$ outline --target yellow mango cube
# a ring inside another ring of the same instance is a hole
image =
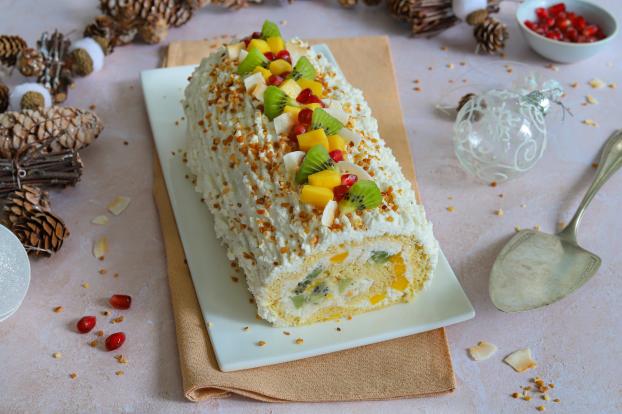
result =
[[[319,187],[311,185],[304,185],[301,192],[300,199],[303,203],[311,204],[317,207],[322,208],[330,201],[333,199],[333,193],[330,189],[323,187]]]
[[[264,79],[267,80],[272,74],[269,70],[261,66],[257,66],[253,71],[253,73],[257,73],[257,72],[261,73]]]
[[[307,151],[314,146],[319,144],[324,146],[328,151],[329,147],[328,140],[324,130],[322,129],[316,129],[297,136],[297,140],[299,145],[300,150]]]
[[[285,46],[284,42],[282,38],[278,36],[274,37],[269,37],[266,41],[266,42],[270,48],[271,52],[276,55],[279,52],[285,48]]]
[[[299,107],[287,105],[284,108],[284,112],[290,114],[290,115],[293,119],[297,119],[298,117],[299,112],[302,110],[302,107]]]
[[[322,108],[322,105],[319,103],[311,103],[309,104],[305,104],[304,107],[311,109],[313,111],[318,108]]]
[[[298,83],[302,89],[307,89],[307,88],[311,89],[312,93],[316,96],[320,98],[324,97],[323,85],[319,82],[313,80],[305,79],[300,79],[299,78]]]
[[[348,257],[349,253],[347,251],[333,256],[330,258],[330,262],[333,263],[342,263]]]
[[[246,49],[250,51],[253,47],[256,47],[262,53],[266,53],[270,51],[270,48],[267,42],[261,39],[252,39],[249,43]]]
[[[401,274],[396,274],[394,279],[392,282],[391,287],[396,290],[400,291],[404,291],[408,286],[408,281],[404,275],[403,273]]]
[[[369,300],[372,305],[376,304],[382,301],[386,296],[385,294],[378,294],[371,296]]]
[[[280,75],[287,72],[291,72],[292,68],[291,64],[286,61],[282,59],[278,59],[273,61],[269,63],[269,68],[272,73],[276,75]]]
[[[278,87],[282,90],[289,96],[295,100],[301,91],[301,90],[300,86],[296,83],[296,81],[292,79],[289,79],[285,81]]]
[[[335,134],[337,135],[331,135],[327,137],[329,145],[329,151],[340,150],[345,153],[346,147],[346,143],[344,139],[339,135]]]
[[[325,170],[309,175],[308,180],[311,185],[332,189],[337,186],[341,184],[341,179],[340,175],[337,171],[333,170]]]

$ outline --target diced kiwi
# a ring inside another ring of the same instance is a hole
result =
[[[311,283],[316,277],[320,275],[323,270],[322,266],[318,266],[318,267],[308,274],[305,277],[301,282],[299,282],[293,292],[294,294],[299,295],[303,293],[304,291]]]
[[[378,187],[374,181],[366,180],[360,180],[353,185],[346,194],[344,198],[339,203],[339,208],[342,213],[349,213],[358,210],[372,209],[378,207],[382,202],[382,195]]]
[[[391,256],[385,251],[373,251],[371,255],[369,260],[374,263],[379,264],[383,264],[387,262]]]
[[[297,103],[290,97],[281,89],[273,85],[269,85],[266,89],[264,93],[264,112],[267,117],[271,120],[282,114],[286,105],[297,106]]]
[[[346,278],[342,279],[339,279],[338,282],[338,288],[339,294],[343,294],[345,291],[350,285],[352,281],[350,278]]]
[[[244,60],[239,64],[238,68],[237,73],[242,76],[252,72],[257,66],[265,66],[268,62],[268,60],[258,48],[254,47],[250,49],[250,50]]]
[[[318,303],[326,297],[330,291],[329,287],[325,284],[327,283],[322,282],[315,286],[311,293],[309,294],[308,299],[309,302],[316,304]]]
[[[295,178],[296,184],[304,184],[307,180],[309,175],[334,167],[334,162],[330,156],[326,148],[322,144],[318,144],[310,148],[304,158],[296,174]]]
[[[291,297],[291,299],[296,309],[301,308],[305,301],[305,295],[299,294],[301,295],[296,295]]]
[[[314,67],[308,59],[307,57],[303,56],[298,59],[290,75],[294,80],[302,79],[315,80],[317,73]]]
[[[269,20],[265,20],[262,27],[261,32],[261,36],[263,39],[267,39],[270,37],[281,37],[281,34],[277,24]]]
[[[311,128],[312,130],[319,129],[324,129],[326,135],[334,135],[345,126],[341,122],[329,114],[325,110],[318,108],[313,111],[312,117]]]

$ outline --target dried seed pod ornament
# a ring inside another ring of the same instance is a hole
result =
[[[30,82],[21,84],[15,87],[10,95],[10,108],[13,111],[30,110],[44,110],[52,105],[52,98],[49,91],[39,83]]]
[[[44,60],[42,56],[36,49],[31,48],[27,48],[22,50],[19,54],[17,58],[16,66],[19,71],[23,76],[28,77],[36,77],[40,76],[43,72],[45,65]]]
[[[40,39],[37,43],[37,47],[44,60],[45,65],[42,74],[37,78],[37,82],[40,83],[49,90],[55,103],[65,102],[67,95],[67,91],[70,85],[73,83],[70,70],[65,66],[65,59],[70,45],[70,41],[66,39],[62,33],[56,31],[50,35],[46,32],[41,35]]]
[[[0,62],[8,66],[12,66],[15,64],[17,57],[21,51],[27,47],[27,44],[25,40],[18,36],[10,35],[2,35],[0,38]]]
[[[475,26],[473,33],[477,42],[476,53],[482,51],[488,53],[493,53],[505,48],[505,43],[509,37],[509,33],[506,25],[499,21],[491,17],[488,17],[481,23]]]
[[[103,68],[104,60],[104,51],[98,42],[91,38],[87,37],[75,41],[70,47],[68,56],[66,61],[73,74],[80,76],[86,76]]]

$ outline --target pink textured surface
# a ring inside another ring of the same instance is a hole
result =
[[[461,25],[431,39],[412,39],[389,16],[372,9],[342,10],[333,2],[298,2],[285,8],[272,3],[234,13],[212,9],[200,11],[189,24],[170,33],[169,40],[202,38],[223,34],[245,34],[257,28],[264,18],[289,21],[284,32],[304,37],[333,37],[389,33],[422,196],[437,236],[477,311],[476,319],[447,329],[459,385],[456,393],[439,398],[383,402],[269,405],[238,398],[192,404],[183,400],[161,237],[151,193],[152,144],[138,79],[139,71],[158,66],[160,54],[157,46],[133,45],[120,48],[106,60],[104,70],[78,82],[67,104],[85,107],[95,104],[107,127],[97,143],[82,153],[86,168],[82,182],[75,188],[52,194],[53,204],[73,232],[64,249],[53,258],[34,262],[31,288],[19,312],[0,325],[0,413],[76,412],[281,413],[403,412],[502,413],[534,411],[538,401],[516,401],[508,396],[536,374],[558,384],[553,395],[562,399],[560,404],[547,403],[547,412],[612,413],[622,412],[620,352],[622,348],[619,296],[621,281],[622,222],[618,211],[622,201],[622,174],[615,176],[593,201],[579,233],[582,244],[602,256],[603,265],[596,277],[574,295],[547,308],[521,314],[503,314],[494,308],[487,295],[487,279],[494,257],[515,226],[528,227],[539,224],[544,231],[553,231],[558,220],[568,220],[594,173],[590,166],[603,142],[618,123],[622,95],[615,89],[592,90],[586,82],[595,77],[622,85],[621,37],[604,53],[586,62],[559,66],[559,72],[544,68],[546,62],[527,49],[513,20],[514,4],[505,4],[499,17],[510,25],[511,38],[506,59],[522,62],[565,83],[579,82],[578,89],[568,87],[565,101],[576,115],[563,123],[551,121],[552,140],[543,160],[527,176],[494,188],[476,183],[459,170],[451,145],[451,122],[438,115],[433,106],[448,89],[461,82],[467,67],[481,68],[499,58],[474,55],[470,28]],[[23,0],[6,2],[0,20],[3,33],[19,34],[33,44],[41,30],[79,31],[97,13],[94,2],[72,0],[41,2]],[[72,326],[83,314],[98,314],[99,327],[109,333],[123,329],[129,338],[120,352],[128,358],[129,365],[119,365],[110,353],[87,346],[93,335],[78,335]],[[98,313],[106,307],[105,299],[114,293],[127,293],[134,297],[133,309],[122,312],[126,321],[114,326]],[[532,348],[540,368],[520,375],[501,362],[504,355],[526,345]],[[129,210],[103,227],[89,223],[94,216],[105,213],[105,205],[119,194],[133,197]],[[476,363],[468,359],[465,349],[483,339],[495,343],[501,350],[488,361]],[[92,241],[106,233],[112,246],[105,262],[96,261],[91,254]],[[620,16],[622,4],[610,0],[600,2]],[[582,107],[585,95],[592,94],[601,103]],[[598,129],[581,124],[587,117],[597,121]],[[412,91],[414,79],[420,79],[421,92]],[[57,315],[51,309],[61,304],[66,310]],[[53,351],[64,354],[61,360],[52,359]],[[502,218],[493,213],[500,207],[506,212]],[[79,374],[76,380],[68,379],[70,371]],[[105,276],[97,273],[103,266],[109,271]],[[122,378],[113,374],[118,370],[126,371]]]

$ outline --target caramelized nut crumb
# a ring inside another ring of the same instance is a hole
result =
[[[301,338],[297,338],[295,341],[296,344],[299,345],[304,343],[304,340]]]

